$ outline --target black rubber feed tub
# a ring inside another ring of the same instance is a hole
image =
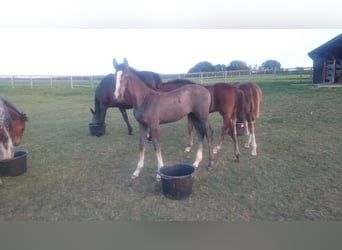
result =
[[[236,123],[236,126],[237,136],[244,136],[245,130],[245,124],[243,123]]]
[[[168,198],[173,199],[182,199],[188,197],[192,192],[192,187],[194,180],[194,175],[195,169],[192,165],[184,164],[174,164],[176,165],[162,167],[159,171],[161,178],[163,194]]]
[[[101,124],[101,125],[93,123],[89,123],[88,125],[90,133],[90,135],[95,136],[99,136],[97,137],[104,135],[106,131],[106,124]]]
[[[245,124],[243,123],[236,123],[236,130],[237,136],[244,136],[245,132]],[[230,135],[232,134],[232,130],[229,130],[228,133]]]
[[[16,151],[14,155],[14,158],[5,160],[0,160],[0,175],[3,176],[17,176],[22,174],[26,172],[27,168],[27,151]]]

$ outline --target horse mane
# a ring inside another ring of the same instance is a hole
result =
[[[163,84],[163,85],[172,84],[196,84],[195,82],[185,79],[176,79],[174,80],[170,80],[164,83]]]
[[[160,78],[159,74],[156,73],[151,71],[139,71],[129,66],[129,71],[130,71],[134,74],[148,87],[154,90],[157,90],[158,92],[158,87],[161,82],[161,78]],[[153,79],[156,83],[156,86],[154,86],[149,82],[145,79],[144,75],[146,75],[147,74],[151,74],[153,78]],[[116,71],[122,71],[127,67],[123,64],[120,64],[115,67]]]
[[[15,108],[13,104],[8,101],[5,98],[1,97],[0,97],[3,101],[5,105],[9,108],[13,110],[20,115],[21,120],[24,121],[28,121],[28,118],[26,114],[21,112]]]

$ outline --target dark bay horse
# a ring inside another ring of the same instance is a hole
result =
[[[95,111],[91,108],[90,110],[93,116],[92,123],[98,125],[104,125],[105,121],[106,114],[109,107],[117,107],[120,111],[123,118],[127,126],[129,136],[132,135],[133,130],[128,118],[127,114],[126,109],[131,109],[133,104],[128,100],[125,102],[118,103],[113,97],[113,93],[115,89],[116,84],[116,80],[113,74],[107,74],[101,81],[97,87],[95,91],[94,103]],[[141,78],[147,83],[154,87],[158,87],[161,82],[160,76],[156,73],[148,71],[139,71],[138,73]],[[96,134],[98,136],[102,136],[104,131],[99,129]]]
[[[3,98],[0,97],[0,160],[13,159],[15,152],[14,146],[19,145],[22,141],[27,119],[26,114],[20,112],[9,102]],[[0,184],[2,183],[0,179]]]
[[[260,106],[262,99],[262,91],[260,87],[254,82],[247,82],[243,83],[234,83],[243,94],[244,96],[244,104],[245,120],[238,119],[238,122],[244,122],[245,124],[247,139],[245,146],[248,149],[251,144],[252,148],[251,154],[254,156],[257,155],[257,146],[255,136],[255,123],[260,114]]]
[[[3,135],[9,133],[10,138],[8,139],[12,140],[13,146],[17,146],[22,142],[23,136],[28,119],[25,113],[23,113],[17,110],[14,105],[5,99],[4,98],[0,98],[2,106],[1,107],[1,116],[3,120],[6,128],[6,125],[7,127],[7,132],[4,130],[2,132]],[[3,126],[1,129],[5,129]],[[10,116],[7,116],[7,112],[8,114]]]
[[[209,159],[208,170],[212,169],[214,165],[214,159],[212,151],[212,130],[208,121],[210,103],[211,99],[210,94],[207,89],[199,85],[186,85],[173,91],[165,92],[149,86],[143,81],[139,77],[134,69],[130,68],[125,58],[123,64],[119,64],[113,60],[116,71],[116,79],[117,84],[114,93],[114,98],[119,101],[124,101],[127,96],[131,98],[133,106],[133,114],[139,124],[140,132],[139,146],[140,158],[137,167],[132,176],[133,180],[138,177],[144,165],[145,143],[146,132],[150,130],[152,137],[152,142],[155,150],[158,163],[158,170],[164,165],[161,152],[161,148],[159,136],[159,125],[177,121],[181,119],[185,116],[189,117],[193,123],[199,138],[199,144],[195,162],[192,164],[197,168],[202,159],[203,151],[203,143],[205,135],[209,145]],[[160,179],[159,173],[156,180]]]
[[[14,157],[15,149],[14,150],[14,145],[11,134],[12,134],[13,128],[12,120],[9,114],[9,113],[8,109],[3,100],[4,99],[0,99],[0,160],[10,159]]]
[[[233,141],[234,145],[234,150],[236,158],[236,161],[239,161],[240,152],[237,140],[236,131],[236,122],[237,116],[241,116],[240,120],[243,119],[243,97],[241,92],[234,85],[225,83],[216,83],[211,85],[202,85],[208,89],[211,95],[211,102],[209,112],[211,113],[215,112],[219,112],[223,118],[223,125],[221,131],[221,138],[219,143],[214,149],[214,153],[216,153],[221,149],[224,139],[225,135],[230,131],[234,133],[229,133]],[[187,80],[175,80],[159,85],[159,89],[165,91],[165,90],[169,91],[180,87],[186,85],[191,84],[195,84],[194,82]],[[188,145],[185,150],[186,152],[190,152],[193,145],[193,125],[191,119],[188,119]]]

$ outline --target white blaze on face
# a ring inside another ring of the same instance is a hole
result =
[[[120,84],[122,76],[122,72],[123,73],[121,70],[117,72],[116,75],[116,87],[114,93],[114,98],[117,99],[119,98],[119,92]]]

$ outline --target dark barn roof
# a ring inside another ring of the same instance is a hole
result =
[[[342,58],[342,33],[334,38],[308,53],[308,54],[313,60],[319,58],[325,59],[340,58],[338,59]]]

